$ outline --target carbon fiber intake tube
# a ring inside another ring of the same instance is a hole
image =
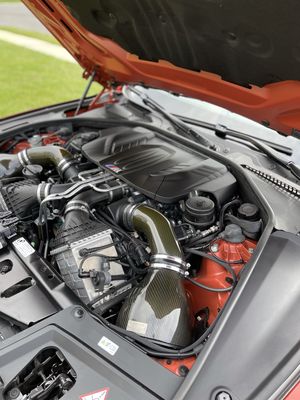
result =
[[[44,166],[54,166],[59,174],[64,180],[70,181],[77,178],[78,172],[74,164],[75,162],[71,154],[63,148],[56,146],[45,146],[41,147],[37,147],[24,150],[16,155],[4,154],[0,155],[0,178],[6,178],[20,175],[24,167],[28,165],[36,164]]]
[[[53,165],[62,179],[69,181],[76,179],[78,174],[78,171],[74,164],[76,162],[70,152],[65,149],[61,147],[55,146],[43,146],[41,147],[37,147],[24,150],[17,155],[20,162],[23,166],[34,164],[36,164],[44,166]]]
[[[165,216],[156,210],[144,205],[127,206],[119,213],[127,229],[138,231],[146,236],[152,253],[151,262],[147,275],[139,285],[135,287],[124,303],[118,316],[117,325],[127,330],[132,331],[142,336],[170,345],[183,347],[191,343],[192,337],[192,319],[186,293],[183,284],[183,277],[186,272],[186,266],[183,260],[181,250],[169,221]]]

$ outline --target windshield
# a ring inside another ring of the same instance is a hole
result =
[[[288,154],[295,163],[300,164],[300,140],[291,136],[286,137],[273,130],[254,121],[226,109],[207,102],[187,97],[174,95],[166,91],[149,88],[149,89],[139,86],[135,86],[140,91],[145,93],[161,106],[169,113],[184,119],[187,122],[191,123],[199,121],[209,123],[215,125],[223,125],[230,129],[235,130],[250,136],[272,146],[277,145],[284,153]],[[141,104],[139,97],[125,86],[123,91],[126,97],[137,104]]]

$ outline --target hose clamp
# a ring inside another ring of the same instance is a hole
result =
[[[50,194],[50,190],[52,186],[52,184],[50,183],[46,183],[44,189],[43,197],[45,198],[49,196]]]
[[[187,269],[189,268],[189,264],[185,263],[180,257],[172,256],[165,254],[156,254],[151,257],[150,262],[150,267],[157,269],[166,269],[174,271],[184,276],[188,275]]]
[[[66,214],[71,211],[76,211],[74,210],[82,211],[88,214],[90,213],[90,211],[88,203],[85,202],[80,200],[73,200],[69,202],[68,203],[65,210],[65,214]]]
[[[150,267],[154,269],[164,270],[162,269],[170,270],[179,274],[179,275],[186,276],[188,275],[188,272],[183,270],[182,268],[174,265],[172,265],[165,263],[151,263]]]
[[[44,183],[40,183],[38,186],[37,191],[37,198],[39,203],[43,202],[42,201],[41,196],[41,191],[43,187]]]
[[[49,196],[52,185],[51,183],[47,183],[43,182],[39,184],[37,190],[37,198],[39,203],[41,203],[45,198]]]
[[[27,165],[31,164],[31,163],[28,156],[27,151],[25,148],[24,150],[23,150],[17,154],[19,161],[23,167],[27,166]]]
[[[63,174],[69,167],[75,163],[75,161],[73,160],[68,160],[62,159],[59,163],[57,167],[59,171]]]
[[[128,204],[123,210],[123,215],[122,217],[124,226],[128,229],[131,230],[133,230],[133,214],[135,210],[139,205],[140,204]]]

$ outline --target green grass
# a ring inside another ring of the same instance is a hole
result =
[[[80,97],[87,82],[82,77],[82,71],[80,67],[75,64],[68,63],[27,49],[0,41],[0,118],[6,116],[32,109],[65,101],[75,99]],[[91,89],[90,94],[96,94],[100,89],[99,84],[94,84]]]
[[[2,30],[5,30],[10,32],[23,35],[34,38],[46,41],[50,43],[57,44],[58,44],[58,42],[52,35],[45,33],[33,32],[17,28],[13,27],[0,26],[1,31]]]

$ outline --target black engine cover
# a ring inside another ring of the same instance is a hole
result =
[[[233,195],[235,191],[236,180],[226,167],[215,161],[202,155],[191,153],[187,151],[166,143],[167,144],[147,144],[134,147],[128,150],[119,152],[105,159],[100,161],[100,165],[130,185],[134,187],[140,192],[157,201],[165,203],[174,203],[187,196],[189,192],[196,190],[213,195],[218,203],[221,204]]]

